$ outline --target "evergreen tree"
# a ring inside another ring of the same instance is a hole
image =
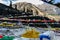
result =
[[[60,3],[57,3],[54,5],[60,8]]]

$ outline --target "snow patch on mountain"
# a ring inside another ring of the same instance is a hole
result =
[[[36,6],[43,11],[48,13],[51,14],[55,14],[59,15],[60,13],[60,8],[59,8],[54,5],[48,4],[49,3],[45,3],[41,5]]]

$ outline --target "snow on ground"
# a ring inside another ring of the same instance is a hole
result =
[[[26,32],[26,28],[21,28],[19,29],[10,29],[11,32],[16,36],[20,35]],[[48,31],[43,29],[44,28],[38,28],[40,29],[37,28],[36,30],[41,33]],[[60,40],[60,36],[55,36],[55,40]],[[60,35],[60,33],[55,33],[55,35]],[[3,31],[6,30],[5,28]],[[17,38],[20,39],[22,38]],[[1,28],[0,30],[2,30]]]

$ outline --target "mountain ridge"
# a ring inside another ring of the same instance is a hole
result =
[[[34,13],[32,14],[37,15],[37,13],[38,13],[39,16],[45,16],[53,20],[53,19],[55,20],[58,21],[60,18],[56,17],[52,15],[49,15],[50,14],[50,12],[46,12],[46,11],[44,11],[44,9],[45,5],[48,10],[50,10],[50,8],[48,8],[52,6],[51,10],[52,10],[52,8],[54,8],[55,7],[55,8],[58,8],[58,7],[49,4],[48,5],[46,4],[44,5],[42,3],[43,7],[40,5],[41,7],[39,8],[39,6],[36,6],[37,5],[31,4],[31,3],[27,3],[27,2],[19,2],[19,3],[13,4],[13,9],[15,5],[17,5],[17,8],[18,10],[24,10],[25,7],[25,11],[27,11],[27,8],[28,10],[33,10]],[[56,11],[56,10],[54,10],[51,13],[55,14],[55,15],[59,13],[56,13],[54,11]],[[40,9],[40,8],[43,8],[43,12],[42,9]],[[38,12],[36,13],[36,12]],[[46,6],[47,5],[47,6]],[[47,6],[48,6],[48,7]]]

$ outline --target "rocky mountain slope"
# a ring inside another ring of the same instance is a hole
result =
[[[42,16],[45,15],[41,12],[40,11],[36,6],[30,3],[22,2],[14,4],[13,5],[12,7],[15,8],[15,5],[17,5],[17,8],[18,10],[27,12],[28,10],[33,12],[33,15],[38,15]]]
[[[40,10],[46,13],[48,13],[48,15],[53,16],[54,19],[59,20],[60,20],[60,8],[59,8],[54,5],[48,4],[49,3],[45,3],[41,5],[36,6],[40,9]]]
[[[36,6],[39,8],[43,11],[44,11],[50,14],[51,15],[55,14],[58,15],[60,14],[60,8],[59,8],[54,5],[48,4],[49,3],[45,3],[41,5]]]
[[[59,16],[55,16],[57,17],[53,16],[53,15],[57,15],[60,14],[60,10],[59,12],[60,8],[57,7],[46,3],[41,5],[36,6],[30,3],[23,2],[19,2],[19,3],[12,4],[14,5],[12,6],[14,9],[16,4],[17,6],[17,8],[18,10],[27,12],[27,10],[31,11],[32,9],[34,17],[35,15],[44,16],[49,17],[47,18],[53,19],[57,21],[60,19]],[[51,15],[51,14],[52,14],[52,15]]]

